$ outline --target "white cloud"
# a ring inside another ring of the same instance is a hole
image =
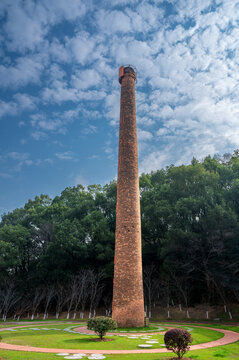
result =
[[[9,50],[14,51],[18,51],[23,52],[27,49],[33,50],[43,40],[44,36],[47,32],[48,28],[47,24],[43,24],[40,20],[35,18],[35,10],[29,9],[31,1],[29,3],[28,9],[22,7],[22,3],[18,1],[16,5],[8,7],[8,16],[7,21],[4,27],[6,33],[9,40],[7,44]]]
[[[24,93],[16,93],[13,98],[17,101],[18,104],[20,109],[23,110],[33,110],[36,106],[37,99],[36,98]]]
[[[115,32],[121,32],[125,33],[133,31],[132,30],[132,28],[131,21],[128,15],[121,11],[117,10],[109,11],[101,10],[96,13],[96,20],[101,31],[106,33],[111,34]]]
[[[151,140],[153,137],[152,133],[148,131],[143,130],[139,128],[137,130],[137,135],[138,141],[144,141]]]
[[[75,33],[72,37],[67,36],[60,40],[54,36],[53,41],[44,43],[44,51],[51,56],[51,58],[59,63],[69,63],[82,66],[91,64],[97,61],[99,65],[103,63],[106,65],[106,59],[103,58],[105,54],[108,50],[106,44],[104,44],[105,40],[102,35],[95,34],[91,34],[85,31],[80,31]],[[104,71],[107,69],[105,67]]]
[[[105,91],[100,89],[101,90],[94,90],[80,91],[77,93],[77,97],[78,101],[84,100],[89,101],[93,101],[94,103],[103,99],[106,99],[108,95],[107,95]]]
[[[144,157],[144,159],[140,162],[139,167],[139,172],[142,173],[148,173],[154,170],[160,169],[170,164],[170,160],[171,156],[170,152],[171,148],[167,149],[165,147],[164,151],[155,151]]]
[[[42,131],[37,130],[32,132],[31,133],[31,137],[36,140],[38,140],[43,139],[47,137],[47,134]]]
[[[58,120],[50,120],[50,121],[46,119],[41,119],[43,120],[39,120],[38,123],[39,128],[44,129],[42,130],[50,131],[48,130],[52,131],[58,129],[62,126],[62,121]]]
[[[17,0],[12,3],[6,2],[2,5],[2,9],[7,15],[7,19],[4,26],[4,30],[8,40],[7,43],[9,51],[18,51],[23,52],[29,49],[33,51],[36,47],[42,43],[51,26],[52,26],[64,20],[73,21],[85,14],[86,8],[83,2],[79,0],[71,0],[70,2],[66,0],[43,0],[37,3],[31,0],[26,1]]]
[[[115,125],[119,123],[120,109],[120,89],[117,91],[112,91],[112,93],[107,96],[105,100],[106,112],[106,117],[110,120],[110,124],[113,125]]]
[[[172,117],[174,112],[173,113],[173,109],[170,106],[166,105],[164,107],[160,109],[160,115],[162,119],[167,118],[168,118]]]
[[[52,87],[48,87],[43,90],[42,95],[43,99],[47,102],[52,102],[61,103],[64,101],[77,101],[78,98],[76,89],[74,88],[70,88],[67,83],[62,81],[57,80],[53,83]]]
[[[95,7],[93,2],[57,0],[36,2],[16,0],[14,4],[2,0],[0,7],[5,31],[9,32],[4,41],[3,31],[0,35],[1,48],[28,54],[11,60],[9,53],[4,54],[0,70],[2,88],[15,88],[28,85],[43,85],[38,98],[32,96],[31,89],[26,87],[23,92],[18,91],[10,100],[1,100],[0,115],[17,115],[21,110],[36,111],[30,118],[32,127],[31,136],[36,139],[47,137],[51,134],[66,133],[69,123],[77,118],[81,121],[79,133],[85,135],[96,131],[95,125],[90,125],[87,119],[102,119],[115,127],[105,129],[114,135],[119,121],[120,105],[120,86],[117,80],[118,65],[132,63],[138,68],[138,83],[136,87],[137,121],[140,128],[138,134],[140,144],[141,168],[148,171],[172,163],[188,162],[194,156],[201,157],[209,153],[228,151],[238,146],[239,130],[238,120],[239,112],[238,104],[239,92],[239,56],[238,3],[231,1],[216,2],[212,8],[212,0],[188,0],[169,1],[175,11],[171,16],[165,15],[165,5],[162,0],[152,1],[117,0],[113,2],[105,1]],[[111,142],[106,144],[105,151],[108,156],[113,156],[115,149]],[[56,25],[66,20],[70,21],[61,33]],[[42,100],[44,107],[39,110],[34,108],[41,105]],[[47,106],[54,108],[53,113]],[[58,110],[58,105],[63,107]]]
[[[0,172],[0,177],[7,179],[9,179],[13,177],[11,174],[7,173]]]
[[[64,43],[61,43],[58,38],[54,38],[52,42],[49,44],[49,48],[47,49],[53,60],[63,63],[69,63],[72,59],[72,55],[70,49],[67,48]],[[55,67],[56,65],[57,64],[53,64],[52,67]]]
[[[1,101],[0,99],[0,117],[2,117],[8,115],[16,115],[17,113],[17,105],[13,102],[9,102]]]
[[[72,77],[72,83],[75,88],[80,89],[84,89],[82,90],[88,89],[88,88],[97,86],[100,83],[101,79],[99,74],[96,70],[92,69],[88,69],[88,70],[81,71],[77,71]]]
[[[28,153],[19,152],[15,151],[11,151],[13,152],[8,152],[4,157],[3,155],[3,159],[7,160],[12,160],[15,165],[13,167],[11,164],[11,171],[7,172],[19,172],[23,169],[22,168],[24,165],[29,166],[33,165],[33,161],[30,159],[29,158],[30,154]]]
[[[4,65],[0,65],[0,71],[1,85],[4,87],[11,87],[15,88],[21,86],[27,85],[29,83],[40,83],[40,78],[41,72],[43,69],[43,63],[39,62],[39,58],[33,57],[27,56],[29,57],[21,57],[17,59],[15,65],[8,66]]]
[[[66,73],[63,69],[62,67],[55,63],[51,64],[47,71],[47,74],[49,82],[54,86],[54,82],[57,81],[64,81],[64,78],[65,80],[67,74]],[[57,86],[57,83],[56,84]]]
[[[169,134],[171,132],[166,128],[161,128],[156,132],[157,136],[162,136],[162,137]]]
[[[45,102],[59,103],[59,104],[65,101],[69,101],[76,102],[86,100],[97,101],[103,99],[106,95],[105,91],[97,86],[100,84],[101,78],[98,72],[94,69],[87,69],[73,72],[71,77],[71,81],[69,82],[65,79],[66,75],[57,64],[51,67],[52,71],[50,71],[50,84],[42,90],[42,97]],[[98,89],[90,90],[89,89],[95,87]]]
[[[46,159],[38,159],[35,164],[38,166],[42,164],[52,164],[54,163],[53,159],[49,158],[44,158]]]
[[[92,134],[97,132],[97,127],[93,125],[88,125],[88,127],[82,129],[81,132],[84,136],[85,135]]]
[[[196,0],[192,0],[189,2],[186,0],[181,0],[175,3],[176,10],[178,11],[177,18],[183,20],[181,19],[188,18],[198,18],[198,17],[202,11],[204,11],[209,8],[212,3],[211,0],[200,0],[200,2]]]
[[[25,163],[27,165],[32,165],[33,163],[33,161],[31,160],[25,160],[24,164]]]
[[[57,153],[55,154],[58,159],[63,160],[72,160],[73,158],[73,153],[71,151],[67,151],[62,153]]]
[[[70,51],[74,57],[76,61],[77,62],[82,65],[83,65],[92,61],[92,56],[94,59],[94,55],[93,53],[95,46],[95,40],[91,37],[89,33],[83,32],[79,32],[76,36],[69,40],[68,39],[67,45],[68,51]]]
[[[130,37],[125,37],[123,42],[119,40],[121,39],[116,39],[119,41],[113,41],[110,48],[111,54],[115,59],[115,60],[118,65],[127,64],[132,64],[136,66],[138,70],[139,82],[142,83],[142,81],[149,73],[152,77],[153,61],[152,56],[153,52],[152,48],[148,44],[146,41],[137,40]]]
[[[70,2],[67,0],[52,0],[50,1],[46,0],[42,0],[42,3],[46,9],[48,13],[48,17],[49,17],[52,23],[57,23],[62,20],[60,19],[65,19],[71,21],[83,16],[86,12],[87,9],[83,1],[79,0],[71,0]]]
[[[110,0],[106,0],[107,3],[111,5],[110,6],[126,5],[133,4],[139,2],[139,0],[114,0],[113,2]]]
[[[137,118],[137,122],[139,125],[143,125],[144,127],[149,126],[147,127],[151,127],[155,124],[155,120],[153,120],[153,119],[146,116],[139,116],[138,114]]]
[[[148,31],[153,29],[157,30],[160,26],[164,19],[164,10],[159,8],[159,7],[152,5],[146,2],[141,2],[138,7],[137,6],[136,12],[142,19],[141,24],[147,24],[147,28],[145,28],[137,27],[138,24],[134,23],[135,29],[137,31],[143,31],[147,29]],[[132,17],[134,20],[134,16],[132,13]]]
[[[61,112],[54,112],[47,114],[43,113],[43,112],[30,115],[30,123],[34,130],[31,132],[31,136],[36,140],[40,139],[45,138],[52,133],[57,134],[61,134],[65,135],[67,131],[67,126],[79,117],[79,112],[82,111],[80,105],[75,108]]]
[[[52,118],[47,117],[45,114],[34,114],[30,116],[31,120],[31,125],[37,130],[33,132],[32,136],[37,139],[39,139],[44,134],[48,132],[58,133],[65,134],[66,132],[66,124],[70,122],[72,120],[70,119],[64,118],[63,114],[59,114],[55,113]]]
[[[10,151],[7,155],[7,157],[8,157],[14,160],[24,161],[28,159],[29,157],[29,153],[12,152],[11,153]]]
[[[238,36],[232,33],[236,30],[231,29],[230,36],[225,32],[220,32],[218,25],[218,17],[222,10],[219,6],[218,11],[203,15],[200,11],[210,2],[205,2],[195,11],[194,3],[192,16],[196,17],[196,26],[185,31],[181,25],[172,30],[168,29],[158,32],[157,37],[152,37],[152,43],[148,42],[149,46],[160,51],[151,68],[151,77],[148,71],[144,72],[143,76],[149,76],[149,83],[153,88],[148,98],[137,106],[138,119],[147,118],[146,114],[158,122],[159,128],[155,133],[160,139],[158,146],[162,151],[156,149],[147,154],[147,149],[143,148],[141,166],[144,172],[174,163],[178,164],[190,162],[191,158],[195,156],[201,159],[208,154],[222,153],[238,147],[239,129],[238,122],[239,110],[237,98],[239,94],[238,77],[238,66],[234,57],[226,59],[227,49],[235,53],[239,46]],[[187,13],[191,11],[186,7],[180,12],[183,18],[182,12]]]
[[[107,140],[105,143],[104,147],[104,151],[107,156],[107,158],[112,159],[114,156],[115,150],[116,150],[112,144],[112,141],[111,140]]]

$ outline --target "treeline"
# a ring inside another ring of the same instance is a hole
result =
[[[189,166],[172,166],[147,174],[141,174],[140,181],[142,229],[142,239],[145,297],[148,312],[151,312],[151,306],[160,305],[166,306],[171,302],[181,304],[186,307],[199,303],[214,304],[221,303],[226,306],[233,302],[239,302],[239,154],[236,150],[232,156],[226,155],[221,158],[208,156],[201,163],[194,158]],[[92,317],[99,306],[104,307],[108,315],[111,309],[112,293],[116,199],[117,186],[114,181],[102,187],[98,185],[69,187],[53,199],[46,195],[37,196],[34,200],[29,200],[24,207],[3,215],[0,225],[0,312],[3,319],[13,315],[18,319],[28,312],[33,319],[40,310],[46,318],[48,311],[55,312],[57,318],[62,311],[66,311],[69,317],[83,316],[86,309]]]

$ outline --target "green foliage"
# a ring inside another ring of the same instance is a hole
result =
[[[15,273],[26,273],[29,268],[31,260],[34,256],[35,249],[33,248],[36,246],[30,239],[30,231],[26,228],[19,224],[13,225],[5,225],[2,227],[0,227],[0,252],[3,256],[0,265],[0,270],[1,275],[10,273],[10,269],[13,268]]]
[[[142,174],[140,180],[142,237],[144,266],[154,264],[155,272],[153,276],[155,281],[154,290],[158,284],[173,298],[186,305],[202,302],[234,300],[239,297],[238,276],[239,250],[239,151],[230,156],[218,157],[206,157],[201,163],[194,158],[190,165],[172,166],[146,174]],[[109,304],[112,290],[117,184],[113,181],[105,186],[96,185],[68,187],[52,200],[46,195],[37,196],[26,203],[24,207],[3,215],[0,225],[0,287],[6,277],[13,277],[17,287],[24,293],[38,286],[44,287],[45,283],[52,284],[65,282],[83,269],[89,268],[104,272],[106,276],[102,298]],[[160,272],[163,284],[156,279]]]
[[[166,347],[168,350],[172,350],[177,355],[180,360],[189,349],[189,345],[191,344],[193,340],[190,333],[187,331],[183,329],[171,329],[166,332],[164,336],[164,340]]]
[[[108,317],[97,317],[95,318],[89,319],[87,323],[87,327],[89,330],[93,330],[100,338],[100,339],[104,339],[103,338],[109,330],[114,330],[118,327],[117,326],[116,322],[112,319]]]

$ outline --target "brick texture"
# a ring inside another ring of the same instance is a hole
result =
[[[120,120],[119,148],[118,167],[117,194],[116,223],[115,246],[114,281],[113,294],[113,304],[112,317],[117,323],[119,327],[137,327],[144,326],[144,305],[143,294],[142,271],[141,229],[140,210],[139,184],[138,163],[137,139],[136,120],[135,91],[135,73],[132,68],[127,67],[121,81],[121,97]]]

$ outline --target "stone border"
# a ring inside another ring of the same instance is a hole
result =
[[[110,355],[117,354],[122,354],[155,353],[161,353],[172,352],[165,349],[150,349],[144,350],[140,349],[134,350],[100,350],[68,349],[41,348],[19,345],[14,345],[0,342],[0,349],[9,350],[24,351],[28,352],[51,353],[59,353],[63,352],[74,353],[97,354],[112,354]],[[198,350],[220,346],[230,344],[239,341],[239,334],[233,331],[202,326],[189,325],[192,327],[197,327],[207,329],[209,329],[223,333],[224,337],[220,339],[214,341],[191,346],[189,350]],[[6,331],[6,329],[20,328],[27,327],[32,327],[32,325],[28,325],[26,326],[21,326],[5,328],[1,328],[0,331]]]

